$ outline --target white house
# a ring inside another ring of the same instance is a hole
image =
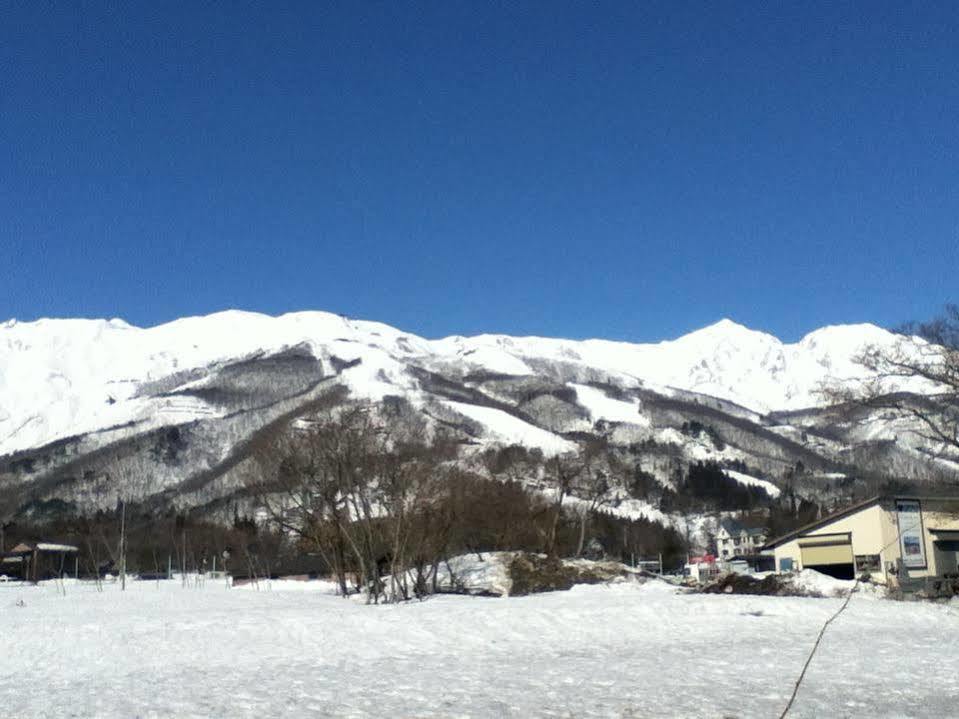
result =
[[[728,560],[733,557],[740,556],[758,554],[767,539],[766,530],[758,527],[747,527],[734,519],[722,519],[720,524],[716,539],[718,557],[723,560]]]

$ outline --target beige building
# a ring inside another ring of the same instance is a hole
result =
[[[868,572],[876,580],[902,584],[933,577],[955,577],[959,572],[959,497],[897,497],[879,496],[852,506],[769,542],[763,548],[763,552],[774,555],[777,572],[809,568],[840,578],[852,578]]]

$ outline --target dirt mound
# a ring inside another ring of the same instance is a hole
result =
[[[709,594],[735,594],[777,596],[823,596],[817,593],[795,585],[788,575],[777,575],[773,574],[760,578],[734,573],[729,573],[720,576],[700,589],[701,592]]]
[[[510,596],[520,596],[542,592],[567,590],[578,584],[599,584],[626,578],[637,578],[648,576],[647,573],[616,562],[599,562],[583,560],[562,560],[544,555],[528,553],[518,553],[509,564],[508,570],[511,583]]]

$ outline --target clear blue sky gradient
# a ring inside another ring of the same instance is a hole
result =
[[[649,341],[678,335],[726,316],[792,341],[822,324],[869,321],[885,325],[929,317],[959,296],[959,16],[954,3],[485,3],[154,3],[22,2],[0,7],[0,317],[119,316],[142,326],[232,307],[269,312],[321,309],[387,322],[426,336],[494,332]]]

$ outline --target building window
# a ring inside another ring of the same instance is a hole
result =
[[[855,555],[855,570],[857,573],[864,572],[876,572],[880,571],[880,555]]]

